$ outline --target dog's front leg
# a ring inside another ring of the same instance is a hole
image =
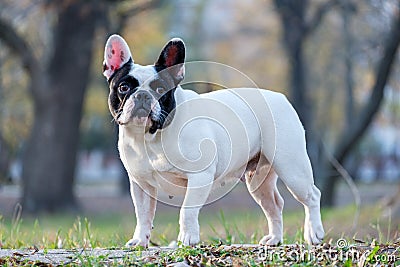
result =
[[[181,241],[183,245],[189,246],[190,245],[194,245],[200,242],[200,235],[198,219],[199,212],[201,208],[205,203],[209,195],[211,189],[214,177],[209,173],[198,173],[188,175],[188,183],[185,196],[182,207],[180,211],[180,217],[179,221],[180,227],[180,231],[178,237],[178,241]]]
[[[148,247],[150,236],[151,230],[153,226],[153,221],[155,213],[156,205],[156,199],[157,189],[145,183],[139,185],[135,182],[131,180],[131,195],[134,205],[137,222],[134,234],[132,238],[126,244],[127,247],[138,246]]]

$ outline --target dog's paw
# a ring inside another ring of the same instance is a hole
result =
[[[181,230],[178,236],[178,241],[179,241],[185,246],[192,246],[197,244],[200,242],[200,238],[199,233],[196,233],[188,231],[183,231]]]
[[[305,225],[304,236],[305,241],[310,245],[316,245],[322,243],[325,233],[323,228],[321,224],[314,226],[313,228],[312,225]]]
[[[136,238],[134,237],[128,241],[124,246],[128,248],[142,246],[140,247],[148,248],[149,242],[149,238],[145,237],[146,238]]]
[[[263,237],[259,242],[260,245],[277,246],[281,244],[282,242],[282,238],[274,235],[267,235]]]

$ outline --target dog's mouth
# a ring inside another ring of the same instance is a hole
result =
[[[157,110],[147,110],[143,108],[136,109],[138,110],[130,112],[130,116],[123,112],[119,113],[115,120],[119,125],[123,126],[127,126],[131,127],[132,126],[139,129],[144,129],[145,132],[150,132],[148,133],[153,134],[159,129],[161,129],[164,124],[165,120],[164,116],[159,115],[163,112],[157,112]]]
[[[153,113],[150,109],[150,111],[143,108],[140,108],[128,114],[124,114],[124,112],[122,112],[117,116],[116,121],[119,125],[124,125],[133,124],[137,126],[151,126],[147,124],[150,124],[152,121],[152,117],[154,117]]]
[[[141,103],[137,101],[135,103],[135,98],[131,96],[126,102],[120,112],[115,115],[115,120],[119,125],[132,128],[131,129],[135,128],[146,133],[154,134],[158,130],[169,124],[169,123],[172,118],[171,114],[164,111],[161,106],[158,100],[154,99],[151,102]]]

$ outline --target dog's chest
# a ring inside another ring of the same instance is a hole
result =
[[[179,170],[174,167],[169,161],[163,152],[163,148],[158,144],[152,144],[137,142],[133,143],[123,139],[119,143],[119,147],[120,155],[126,169],[130,176],[130,178],[136,180],[137,183],[145,182],[166,192],[173,194],[179,194],[185,192],[177,192],[177,189],[186,188],[187,182],[186,176]]]

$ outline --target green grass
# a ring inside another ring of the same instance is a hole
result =
[[[37,248],[46,250],[56,248],[76,249],[81,248],[121,248],[132,235],[135,224],[133,211],[131,214],[124,214],[112,213],[82,217],[67,215],[48,215],[37,218],[30,217],[18,218],[5,218],[0,216],[0,248]],[[217,211],[208,209],[200,214],[201,239],[204,243],[194,248],[183,247],[170,251],[157,253],[157,260],[140,259],[140,251],[123,259],[123,264],[144,264],[148,266],[165,265],[173,262],[184,261],[188,263],[198,263],[214,266],[229,264],[252,266],[258,266],[265,264],[274,264],[285,265],[288,261],[282,262],[278,259],[267,259],[262,262],[253,256],[260,252],[250,248],[231,249],[227,252],[223,245],[236,244],[256,244],[267,231],[267,224],[263,214],[259,209]],[[357,229],[352,229],[352,223],[355,210],[352,206],[338,209],[322,209],[323,222],[327,233],[324,246],[335,246],[337,239],[343,237],[352,243],[361,242],[370,246],[371,253],[385,253],[384,247],[397,244],[397,255],[399,251],[399,218],[382,218],[380,208],[376,206],[369,206],[362,208]],[[154,245],[166,246],[178,236],[178,220],[179,210],[171,208],[171,210],[160,210],[156,216],[151,240]],[[284,212],[284,244],[295,244],[298,251],[307,248],[298,244],[303,244],[303,228],[304,212],[300,210]],[[77,260],[84,266],[103,266],[108,257],[95,257],[77,253]],[[299,266],[312,266],[319,263],[314,259],[301,262],[288,262]],[[11,262],[0,258],[0,264],[15,266]],[[293,248],[289,246],[282,246],[276,254]],[[354,266],[354,262],[341,261],[342,266]],[[122,266],[119,262],[110,266]],[[373,254],[369,261],[374,261]],[[28,262],[26,266],[33,265]],[[333,263],[323,262],[328,265]],[[20,261],[17,265],[23,265]]]
[[[2,248],[19,248],[35,246],[39,248],[54,248],[61,247],[65,248],[88,247],[118,247],[123,246],[133,233],[135,223],[134,214],[109,214],[78,217],[68,215],[48,215],[37,218],[30,217],[22,218],[0,218],[0,242]],[[267,231],[267,223],[260,209],[230,210],[224,212],[220,211],[208,210],[200,214],[201,240],[211,244],[221,242],[225,244],[238,243],[256,243]],[[323,222],[327,233],[326,241],[335,240],[342,237],[359,239],[367,241],[376,240],[381,243],[385,243],[395,240],[399,237],[399,219],[387,218],[381,218],[379,207],[370,206],[362,208],[357,229],[353,230],[351,226],[355,209],[351,206],[339,209],[322,209]],[[166,246],[178,236],[178,222],[179,210],[170,208],[172,211],[158,212],[155,219],[151,241],[157,245]],[[302,210],[284,212],[284,243],[302,242],[302,232],[304,215]]]

